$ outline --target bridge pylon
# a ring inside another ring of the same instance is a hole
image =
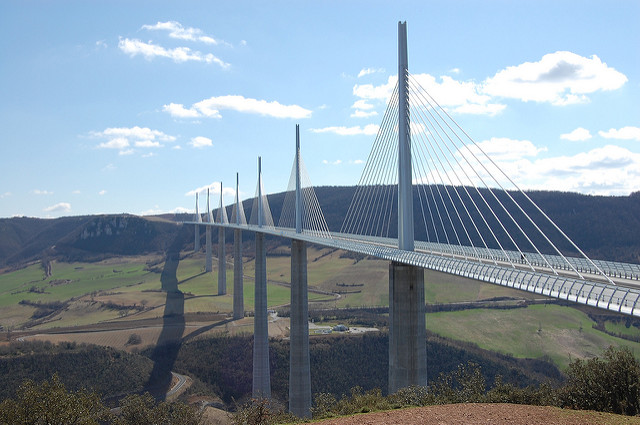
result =
[[[209,224],[206,228],[206,253],[205,268],[205,272],[209,273],[212,272],[212,239],[211,231],[212,233],[212,228]],[[207,223],[213,223],[213,217],[210,208],[210,192],[207,188]]]
[[[227,291],[226,286],[226,250],[225,244],[226,240],[225,231],[225,227],[219,225],[218,230],[218,295],[225,295]],[[228,224],[228,221],[225,209],[223,203],[223,186],[221,180],[220,185],[220,206],[218,214],[218,222],[224,224]]]
[[[389,393],[391,394],[404,387],[414,385],[427,386],[426,364],[426,333],[424,287],[424,270],[420,267],[401,264],[394,261],[390,263],[389,276],[389,308],[390,324],[389,347]],[[398,144],[398,246],[401,250],[414,251],[413,199],[410,120],[409,111],[407,34],[406,22],[398,22]]]
[[[234,229],[234,284],[233,307],[233,319],[236,320],[243,318],[244,316],[243,283],[243,271],[242,248],[242,231],[239,229]],[[235,210],[235,220],[234,224],[239,225],[244,224],[241,219],[241,210],[242,206],[239,199],[239,176],[237,172],[236,177],[236,187]]]
[[[200,226],[197,224],[195,226],[194,250],[194,252],[199,252],[200,250]],[[195,194],[196,199],[195,214],[194,220],[196,223],[201,223],[202,219],[199,213],[198,206],[198,193]]]
[[[255,293],[254,326],[253,367],[253,381],[252,394],[253,398],[264,399],[271,399],[268,335],[267,273],[266,270],[266,249],[263,232],[257,231],[255,241]],[[264,209],[262,191],[261,157],[258,157],[258,208],[259,214],[257,222],[259,228],[262,228],[264,219],[263,214]]]
[[[311,418],[311,390],[309,340],[308,307],[307,254],[306,241],[292,239],[291,256],[291,294],[290,317],[290,363],[289,386],[289,412],[301,418]],[[299,125],[296,125],[295,188],[295,230],[297,234],[302,233],[302,202],[300,168],[300,148]]]

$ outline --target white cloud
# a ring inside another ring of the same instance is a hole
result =
[[[212,140],[206,137],[200,136],[198,136],[191,139],[190,145],[196,148],[208,147],[213,146],[212,141]]]
[[[99,196],[100,194],[101,196],[106,194],[107,192],[106,190],[102,190],[98,192]]]
[[[431,95],[438,104],[452,112],[464,114],[486,115],[493,116],[505,109],[506,105],[497,103],[492,103],[491,97],[483,93],[481,86],[472,81],[459,81],[449,76],[441,76],[439,81],[433,76],[429,74],[417,74],[412,76],[414,81]],[[412,102],[418,104],[422,99],[413,99]]]
[[[453,68],[448,72],[455,74],[460,74],[460,72],[461,72],[459,68]]]
[[[189,117],[194,118],[203,116],[204,117],[221,118],[220,110],[232,110],[243,113],[256,114],[278,118],[292,118],[296,119],[307,118],[311,117],[312,111],[297,105],[284,105],[276,101],[268,101],[248,98],[238,95],[226,95],[224,96],[212,97],[193,104],[191,108],[185,108],[184,105],[171,103],[163,106],[163,110],[169,113],[173,116],[182,118]]]
[[[633,140],[640,141],[640,127],[627,126],[619,129],[612,128],[607,131],[599,131],[599,136],[609,139]]]
[[[364,76],[369,75],[375,73],[384,72],[386,71],[382,68],[375,69],[373,68],[364,68],[359,72],[357,77],[359,78]]]
[[[541,152],[547,151],[547,148],[537,148],[531,141],[506,138],[494,138],[477,143],[477,145],[468,145],[469,150],[463,149],[459,150],[463,155],[470,151],[475,155],[481,157],[485,156],[479,151],[481,151],[495,161],[512,161],[519,160],[525,157],[535,157]]]
[[[360,135],[376,135],[380,126],[374,124],[370,124],[363,127],[359,126],[347,127],[341,126],[337,126],[314,129],[315,128],[310,129],[311,132],[316,133],[332,133],[343,136]]]
[[[75,190],[71,192],[73,193],[71,194],[77,195],[81,194],[81,191],[79,190]]]
[[[135,143],[135,147],[151,148],[155,148],[163,146],[158,142],[156,141],[147,140],[143,140],[141,141],[136,141]]]
[[[130,128],[125,127],[115,128],[109,128],[98,132],[94,131],[89,134],[95,138],[108,139],[104,142],[100,143],[97,147],[103,149],[119,149],[119,155],[129,155],[135,152],[130,146],[134,146],[137,148],[159,148],[163,146],[161,142],[172,142],[176,140],[176,137],[164,133],[158,130],[154,130],[144,127],[135,126]]]
[[[352,92],[356,96],[362,99],[377,100],[381,100],[385,101],[390,98],[397,83],[397,75],[388,77],[387,83],[375,87],[373,84],[354,85]]]
[[[210,63],[215,63],[223,68],[227,68],[231,65],[223,61],[211,53],[204,54],[198,51],[193,51],[187,47],[165,48],[159,45],[155,45],[151,41],[147,43],[137,39],[121,38],[118,46],[120,50],[132,57],[141,55],[149,61],[156,57],[162,57],[170,59],[177,63],[181,63],[191,61]]]
[[[357,159],[359,160],[354,160],[353,163],[356,164],[363,164],[366,162],[363,160]]]
[[[523,101],[548,102],[555,105],[564,105],[578,103],[583,103],[589,101],[587,95],[598,91],[605,91],[618,89],[627,81],[627,77],[602,61],[595,55],[588,58],[566,51],[559,51],[543,56],[539,62],[528,62],[515,66],[511,66],[497,73],[483,82],[483,92],[493,96],[518,99]]]
[[[443,107],[447,108],[452,112],[470,114],[494,116],[504,109],[507,105],[496,103],[492,103],[489,95],[482,93],[482,87],[472,81],[458,81],[449,76],[441,76],[439,81],[433,76],[429,74],[416,74],[412,76],[413,83],[423,88]],[[353,88],[353,94],[363,100],[379,100],[387,102],[393,92],[397,82],[397,76],[389,76],[387,83],[377,86],[369,84],[360,85],[356,84]],[[416,97],[412,97],[412,104],[419,104],[426,100]]]
[[[171,116],[179,118],[195,118],[200,117],[200,113],[196,110],[192,108],[187,109],[181,104],[171,103],[167,105],[163,105],[163,111],[168,112]],[[219,115],[216,117],[218,118],[221,116]]]
[[[0,199],[5,198],[12,196],[12,193],[10,192],[6,192],[2,194],[0,194]]]
[[[148,30],[163,30],[169,32],[169,37],[183,40],[201,42],[208,44],[217,45],[226,43],[204,34],[202,30],[190,27],[184,28],[179,22],[173,21],[169,21],[165,22],[159,22],[154,25],[143,25],[142,28]]]
[[[45,190],[40,190],[37,189],[33,190],[33,193],[37,195],[53,195],[53,192]]]
[[[353,109],[368,110],[374,109],[374,105],[373,105],[369,103],[364,99],[360,99],[355,102],[352,106]]]
[[[48,207],[43,210],[45,212],[70,212],[71,210],[71,203],[62,202]]]
[[[333,161],[323,160],[322,163],[326,165],[338,165],[342,163],[342,160],[338,160],[340,159]]]
[[[355,102],[351,107],[356,110],[351,114],[351,117],[358,118],[367,118],[372,116],[376,116],[379,114],[375,111],[373,111],[374,105],[370,104],[364,99],[360,99]]]
[[[215,194],[219,196],[220,192],[220,182],[212,182],[211,184],[200,187],[189,191],[185,193],[185,196],[193,197],[196,193],[201,194],[206,194],[208,188],[211,196]],[[235,197],[235,189],[230,187],[223,187],[223,196],[230,197]],[[210,201],[210,207],[213,208],[219,204],[219,198],[212,198]],[[206,202],[206,199],[200,198],[199,204],[202,210],[203,205],[205,210],[207,205],[202,202]]]
[[[99,148],[116,149],[123,149],[129,146],[129,140],[123,137],[117,137],[112,139],[107,142],[100,143],[98,146]]]
[[[598,195],[627,195],[640,187],[640,154],[617,146],[610,145],[569,156],[562,156],[534,159],[525,156],[532,157],[543,149],[524,145],[507,155],[493,155],[488,152],[499,168],[523,189],[528,190],[544,190],[567,191]],[[493,164],[484,163],[498,180],[507,187],[511,187],[502,174],[496,171]],[[518,150],[524,152],[522,157],[515,154]],[[486,179],[487,173],[483,169],[480,173]]]
[[[369,112],[361,110],[355,110],[350,116],[350,117],[355,118],[368,118],[373,116],[377,116],[379,114],[375,111],[369,111]]]
[[[562,139],[572,141],[584,141],[589,139],[593,137],[588,130],[581,127],[579,127],[569,133],[563,134],[559,137]]]

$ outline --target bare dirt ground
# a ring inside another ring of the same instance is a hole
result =
[[[436,425],[539,425],[628,425],[640,425],[640,417],[630,417],[590,411],[577,411],[552,407],[503,404],[456,404],[452,405],[433,406],[372,413],[314,422],[319,425],[393,425],[397,424]]]

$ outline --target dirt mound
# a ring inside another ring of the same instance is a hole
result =
[[[598,412],[566,410],[554,407],[505,404],[456,404],[450,405],[433,406],[363,414],[348,417],[324,420],[316,423],[320,425],[387,425],[391,424],[442,425],[446,424],[467,425],[485,424],[498,425],[547,425],[551,424],[560,425],[604,425],[640,424],[640,417],[630,417]]]

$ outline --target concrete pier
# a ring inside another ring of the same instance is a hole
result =
[[[290,323],[290,364],[289,387],[289,412],[301,418],[311,418],[311,390],[309,344],[307,267],[307,257],[306,242],[292,239],[291,258],[291,300]]]
[[[234,229],[234,279],[233,310],[233,320],[244,318],[243,282],[243,273],[242,250],[242,231],[238,229]]]
[[[225,234],[225,230],[223,227],[219,227],[218,230],[218,295],[224,295],[227,293],[226,282],[226,261]]]
[[[212,272],[212,243],[211,226],[206,226],[206,256],[205,271],[208,272]]]
[[[389,298],[390,302],[389,313],[390,320],[389,345],[389,395],[400,389],[412,385],[426,386],[427,382],[426,335],[424,277],[424,270],[418,267],[392,262],[389,269]]]
[[[254,398],[271,399],[268,335],[267,292],[266,255],[266,250],[263,233],[256,233],[255,284],[254,338],[253,355],[253,380],[252,395]]]

